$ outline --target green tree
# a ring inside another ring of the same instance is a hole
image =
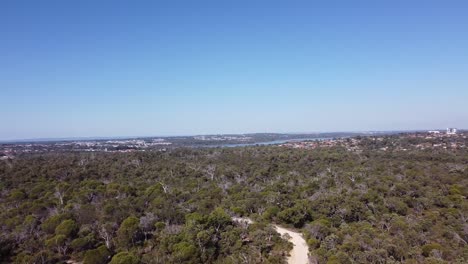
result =
[[[86,251],[83,261],[83,264],[103,264],[107,263],[111,255],[109,251],[105,245],[101,246],[96,249],[94,249]]]
[[[117,237],[119,244],[120,247],[127,249],[128,249],[136,244],[141,237],[141,233],[139,229],[139,219],[133,216],[129,216],[131,217],[126,218],[121,224],[117,232]]]
[[[65,220],[55,228],[55,234],[59,235],[63,235],[66,237],[71,237],[75,235],[78,230],[78,227],[75,221],[71,219],[66,219],[68,220]]]
[[[109,264],[137,264],[139,263],[139,259],[136,256],[129,252],[120,252],[118,253],[112,257],[112,259]]]

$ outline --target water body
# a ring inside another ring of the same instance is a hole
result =
[[[307,244],[301,233],[290,230],[277,225],[273,225],[274,229],[283,237],[287,234],[289,238],[289,241],[293,244],[293,248],[290,253],[290,256],[287,257],[288,264],[310,264],[308,254],[309,249]],[[251,224],[254,222],[249,218],[232,217],[233,221],[246,224]]]
[[[225,144],[211,145],[211,147],[241,147],[250,146],[275,145],[282,144],[290,142],[312,141],[317,140],[321,141],[324,140],[329,140],[334,138],[300,138],[298,139],[284,139],[272,141],[262,142],[249,143]]]

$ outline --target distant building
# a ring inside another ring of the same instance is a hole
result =
[[[447,128],[447,133],[446,131],[447,135],[455,135],[457,133],[457,129],[455,128]]]
[[[432,131],[428,131],[428,133],[435,134],[440,134],[440,131],[436,130],[430,130]]]

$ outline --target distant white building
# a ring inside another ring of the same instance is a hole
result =
[[[440,131],[436,130],[430,130],[432,131],[428,131],[428,133],[435,134],[440,134]]]
[[[455,135],[457,133],[457,129],[455,128],[447,128],[447,133],[446,131],[447,135]]]

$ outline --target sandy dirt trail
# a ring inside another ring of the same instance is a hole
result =
[[[277,232],[283,236],[287,233],[290,237],[289,241],[293,243],[293,248],[290,253],[290,255],[287,259],[288,263],[291,264],[307,264],[309,263],[308,256],[308,247],[306,242],[302,236],[302,234],[300,233],[289,230],[276,225],[274,225],[275,228]]]
[[[289,230],[285,228],[281,227],[277,225],[273,225],[276,231],[282,236],[288,234],[290,238],[289,241],[293,244],[293,248],[290,253],[290,255],[287,259],[288,264],[309,264],[308,255],[308,246],[301,233]],[[246,218],[233,217],[232,219],[237,222],[243,222],[249,224],[253,223],[252,219]]]

